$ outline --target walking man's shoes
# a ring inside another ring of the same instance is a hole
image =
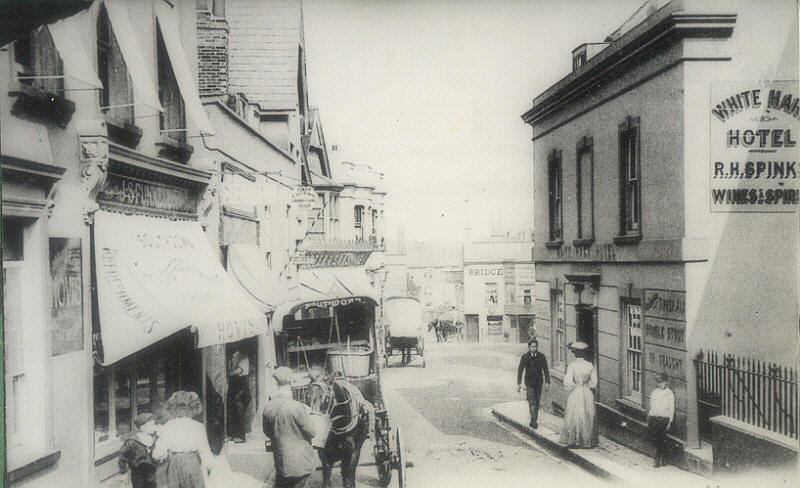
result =
[[[538,429],[538,423],[534,421],[531,421],[529,424],[530,427],[534,429]]]

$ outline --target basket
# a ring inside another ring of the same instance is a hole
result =
[[[327,351],[328,359],[333,370],[337,375],[341,375],[345,377],[364,377],[369,375],[370,365],[370,358],[372,351],[371,347],[357,346],[347,347],[332,348]]]
[[[315,436],[312,438],[311,443],[314,448],[324,448],[331,428],[332,421],[330,416],[315,412],[311,412],[309,415],[312,422],[315,428]]]

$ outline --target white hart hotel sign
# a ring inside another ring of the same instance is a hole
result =
[[[710,137],[710,204],[712,212],[796,212],[800,199],[798,155],[800,132],[800,94],[797,81],[775,81],[771,82],[720,82],[711,84]]]

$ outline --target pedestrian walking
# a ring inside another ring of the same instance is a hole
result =
[[[132,488],[156,488],[156,466],[151,456],[151,452],[155,441],[155,416],[151,413],[141,413],[134,419],[134,423],[138,429],[134,436],[127,439],[123,444],[119,452],[119,457],[118,461],[121,474],[130,471],[130,479]]]
[[[561,443],[573,447],[589,448],[597,446],[597,437],[595,426],[596,409],[595,409],[593,389],[597,386],[598,380],[596,371],[592,363],[586,360],[589,346],[581,341],[569,345],[576,358],[567,368],[564,378],[564,387],[570,392],[567,401],[561,438]]]
[[[158,437],[153,450],[153,459],[167,461],[166,475],[168,488],[205,488],[205,477],[209,472],[214,463],[214,457],[209,446],[205,426],[192,418],[202,412],[201,402],[196,392],[178,391],[171,395],[167,403],[167,409],[173,418],[158,429]]]
[[[291,369],[284,367],[278,367],[273,375],[278,385],[278,392],[265,406],[263,412],[263,431],[271,441],[276,474],[274,488],[305,488],[314,466],[314,451],[310,442],[315,434],[315,427],[311,420],[307,406],[292,399],[291,385]]]
[[[231,361],[231,370],[229,378],[228,400],[228,432],[235,443],[244,443],[247,430],[247,421],[248,411],[251,401],[251,395],[249,381],[249,359],[244,351],[238,350],[233,353]]]
[[[675,401],[674,392],[669,388],[667,376],[663,373],[656,376],[657,386],[652,392],[650,398],[650,407],[647,419],[651,440],[655,447],[656,451],[654,463],[654,467],[658,468],[666,465],[667,451],[669,446],[667,437],[667,433],[672,424],[674,417],[674,407]]]
[[[538,413],[540,405],[540,401],[544,378],[544,389],[549,391],[550,383],[550,379],[549,370],[546,358],[542,353],[538,352],[538,342],[535,338],[528,341],[529,351],[521,356],[518,368],[517,375],[518,393],[522,388],[523,371],[525,381],[524,385],[526,389],[526,397],[529,405],[530,417],[530,426],[535,429],[538,428]]]

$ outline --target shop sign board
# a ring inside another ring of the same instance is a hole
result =
[[[51,310],[51,329],[52,357],[76,351],[83,350],[83,325],[82,260],[81,239],[75,238],[49,238],[50,257],[51,293],[52,297]]]
[[[195,213],[197,208],[197,195],[191,190],[181,187],[159,183],[145,181],[109,172],[103,188],[96,198],[100,202],[121,205],[128,207],[136,207],[159,211],[187,213]]]
[[[502,335],[503,331],[502,330],[503,316],[491,316],[487,316],[487,333],[491,336],[495,336]]]
[[[658,373],[663,373],[670,377],[678,379],[683,379],[686,366],[686,352],[684,351],[660,346],[653,344],[646,344],[644,353],[646,358],[647,370]]]
[[[350,296],[352,297],[348,297],[308,302],[302,305],[302,309],[307,310],[313,308],[325,308],[351,305],[355,303],[362,303],[366,301],[364,297]]]
[[[716,82],[711,84],[710,117],[710,155],[708,166],[710,186],[709,198],[711,212],[796,212],[800,201],[800,185],[797,142],[800,137],[800,92],[797,81],[773,81],[769,82]]]
[[[316,202],[319,198],[317,194],[311,186],[296,186],[292,193],[291,200],[293,204],[300,208],[308,208]]]

